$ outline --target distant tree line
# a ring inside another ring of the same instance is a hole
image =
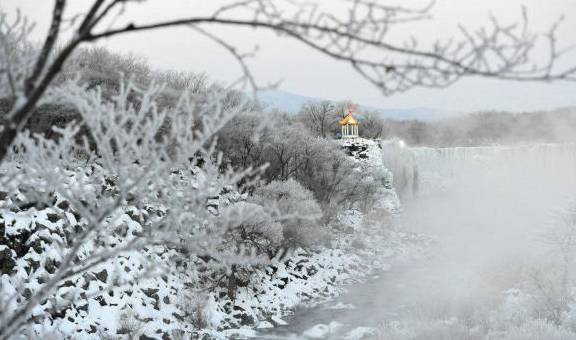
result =
[[[365,138],[373,139],[378,138],[384,139],[399,138],[405,141],[408,145],[441,147],[460,146],[470,146],[540,142],[554,143],[559,142],[576,142],[576,108],[562,108],[557,110],[517,113],[498,111],[483,111],[447,118],[429,121],[387,119],[382,117],[377,111],[360,111],[355,114],[360,120],[360,135]],[[335,103],[325,101],[305,103],[297,115],[297,119],[305,124],[314,136],[333,138],[337,136],[340,128],[337,123],[345,111],[343,109],[350,103]]]

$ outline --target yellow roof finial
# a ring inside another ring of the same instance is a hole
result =
[[[348,104],[347,107],[348,111],[345,117],[339,120],[339,124],[342,125],[357,125],[360,123],[353,117],[354,105],[352,104]]]

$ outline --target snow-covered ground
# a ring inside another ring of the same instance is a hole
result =
[[[32,311],[36,318],[30,334],[51,334],[55,337],[93,339],[139,336],[143,339],[153,338],[164,339],[186,336],[221,339],[251,337],[259,330],[285,325],[296,309],[327,303],[344,292],[346,286],[365,281],[389,267],[393,261],[419,256],[428,246],[430,240],[397,230],[393,217],[399,209],[398,197],[392,187],[382,187],[380,203],[375,207],[386,220],[379,221],[353,209],[341,212],[333,225],[334,233],[324,246],[308,250],[297,249],[288,257],[255,270],[248,286],[239,288],[234,301],[230,300],[224,287],[207,286],[205,278],[213,274],[205,259],[195,257],[183,262],[175,250],[162,246],[150,246],[141,251],[124,253],[81,274],[75,275],[56,288],[55,298],[44,301]],[[19,291],[5,308],[14,308],[32,295],[52,275],[71,245],[71,232],[85,227],[85,223],[71,208],[69,203],[55,193],[53,206],[41,208],[16,202],[27,198],[2,194],[0,198],[8,208],[0,212],[2,291],[5,297]],[[157,212],[153,209],[141,210],[125,205],[121,216],[107,226],[108,232],[90,242],[79,256],[86,256],[99,246],[120,247],[142,231],[142,224]],[[356,157],[360,165],[379,168],[390,176],[383,164],[380,149],[375,142],[361,141],[368,146],[364,153],[368,157]],[[311,330],[309,336],[327,330],[319,326],[317,330]],[[341,310],[342,306],[334,305],[333,310]],[[337,325],[327,325],[328,329],[336,329]]]
[[[437,241],[430,256],[414,262],[398,264],[362,283],[352,286],[334,301],[311,308],[299,310],[290,326],[267,332],[261,339],[543,339],[576,339],[574,324],[576,312],[573,302],[563,305],[563,301],[573,301],[574,288],[568,288],[568,296],[559,295],[561,275],[556,259],[561,258],[542,238],[553,226],[557,211],[570,203],[576,189],[576,148],[571,145],[533,145],[518,147],[433,149],[427,148],[405,148],[398,160],[407,160],[419,167],[421,178],[426,181],[420,183],[421,191],[404,197],[398,223],[403,226],[402,230],[431,235]],[[442,186],[435,182],[435,178],[442,179]],[[558,314],[552,313],[559,305]],[[390,150],[384,145],[384,153]]]

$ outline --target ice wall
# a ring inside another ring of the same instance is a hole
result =
[[[485,175],[489,173],[495,179],[500,178],[504,179],[513,176],[530,182],[542,176],[553,177],[557,180],[572,184],[576,179],[576,144],[533,144],[535,145],[478,147],[431,148],[425,147],[406,148],[411,155],[407,158],[412,166],[418,173],[418,188],[419,194],[432,194],[443,190],[457,182],[461,185],[465,185],[464,178],[469,179],[471,174],[477,173]]]

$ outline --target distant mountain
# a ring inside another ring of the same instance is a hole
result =
[[[302,105],[308,102],[316,102],[325,101],[326,99],[304,96],[280,90],[267,90],[259,93],[259,98],[261,102],[281,111],[294,114],[297,113]],[[391,109],[378,108],[360,105],[361,109],[378,112],[382,118],[387,118],[397,120],[419,120],[428,121],[446,117],[450,115],[435,109],[425,108]]]
[[[300,109],[302,105],[308,102],[317,102],[324,101],[324,99],[304,96],[280,90],[266,90],[258,93],[259,100],[273,108],[289,113],[297,113]]]

